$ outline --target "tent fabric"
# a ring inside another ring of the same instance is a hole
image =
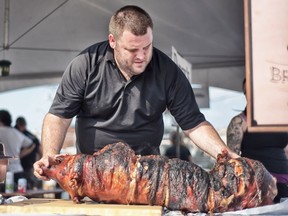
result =
[[[193,75],[195,82],[205,82],[209,85],[239,90],[242,84],[236,84],[230,80],[240,83],[244,75],[244,57],[245,53],[244,42],[244,30],[243,1],[235,0],[188,0],[144,0],[62,0],[9,0],[9,30],[5,37],[4,22],[5,0],[0,0],[0,27],[1,31],[0,38],[1,43],[0,52],[0,59],[6,59],[12,62],[10,69],[10,77],[0,77],[0,92],[23,86],[36,85],[58,82],[65,68],[75,55],[88,46],[94,43],[107,39],[109,19],[116,10],[125,5],[132,4],[142,7],[150,14],[154,22],[154,45],[170,56],[173,45],[179,53],[193,65]],[[218,74],[223,71],[222,79],[215,81],[214,74]],[[5,48],[4,40],[8,40],[8,44]],[[203,73],[206,74],[203,79]]]

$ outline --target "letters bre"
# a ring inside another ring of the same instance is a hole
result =
[[[276,83],[287,83],[288,85],[288,69],[280,69],[282,68],[272,66],[271,69],[271,82]]]

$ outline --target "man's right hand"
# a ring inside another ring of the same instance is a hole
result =
[[[34,175],[39,179],[46,181],[50,180],[50,178],[44,175],[43,168],[47,168],[51,166],[59,163],[59,160],[56,158],[60,155],[67,155],[65,154],[54,154],[56,155],[43,156],[40,160],[36,161],[33,165],[34,171]]]
[[[48,176],[43,175],[43,171],[42,167],[49,167],[50,165],[50,163],[49,158],[51,157],[42,157],[40,160],[36,161],[33,165],[34,171],[34,175],[39,179],[47,181],[51,179],[47,177]]]

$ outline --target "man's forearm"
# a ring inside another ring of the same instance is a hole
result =
[[[61,118],[52,114],[49,113],[45,116],[43,124],[41,142],[42,140],[43,156],[44,156],[52,154],[59,154],[63,144],[66,134],[67,130],[71,123],[72,119],[67,119]]]
[[[189,130],[185,130],[184,133],[190,138],[192,142],[198,146],[201,149],[213,157],[216,158],[219,153],[224,149],[226,149],[230,152],[229,150],[217,132],[212,125],[208,122],[204,122],[194,128]]]

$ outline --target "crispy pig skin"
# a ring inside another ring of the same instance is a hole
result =
[[[221,155],[218,155],[217,162],[209,173],[210,179],[210,189],[208,197],[208,208],[210,212],[219,212],[232,211],[266,205],[273,204],[273,200],[277,193],[276,182],[275,178],[267,171],[263,164],[258,161],[242,157],[243,158],[232,159],[228,157],[228,153],[224,151]]]
[[[265,205],[273,203],[273,199],[277,193],[275,180],[260,162],[245,158],[230,159],[226,150],[218,155],[217,161],[212,170],[208,172],[195,164],[177,159],[169,159],[165,156],[155,155],[143,156],[137,155],[126,143],[118,142],[119,143],[110,144],[92,155],[79,154],[73,155],[59,155],[58,158],[59,163],[48,168],[43,168],[45,174],[56,181],[60,186],[64,190],[68,192],[72,200],[76,203],[80,203],[84,197],[88,197],[96,202],[126,204],[157,205],[164,206],[171,210],[179,210],[187,212],[220,212],[231,211]]]

